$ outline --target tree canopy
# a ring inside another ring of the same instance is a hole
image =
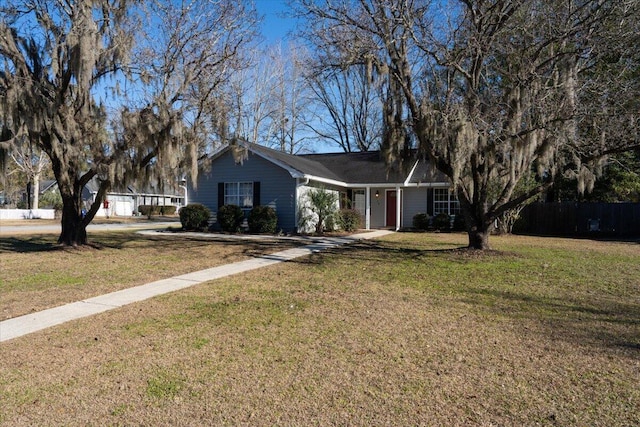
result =
[[[134,184],[175,182],[187,170],[195,182],[199,160],[217,144],[240,136],[253,141],[266,141],[293,154],[303,149],[310,132],[348,151],[380,146],[391,168],[412,164],[414,154],[428,159],[452,181],[468,228],[470,248],[486,248],[496,220],[564,179],[576,179],[578,192],[590,191],[610,156],[640,146],[638,134],[640,37],[639,0],[296,0],[297,15],[306,20],[300,31],[308,45],[276,50],[261,59],[256,40],[256,13],[250,1],[194,0],[183,2],[160,0],[5,0],[0,9],[0,151],[27,145],[43,152],[50,161],[63,201],[61,244],[86,244],[86,229],[110,188]],[[80,192],[92,180],[99,184],[98,196],[90,206],[85,206]]]
[[[197,174],[197,157],[217,133],[224,133],[224,117],[216,93],[232,72],[243,64],[242,48],[254,38],[255,11],[245,2],[226,0],[195,0],[187,2],[120,0],[84,0],[73,2],[58,0],[10,0],[0,7],[0,119],[4,146],[21,144],[26,141],[40,148],[49,158],[63,201],[61,243],[74,245],[86,243],[86,227],[95,215],[107,191],[114,186],[155,181],[160,185],[176,179],[181,170],[190,169],[193,175]],[[83,217],[82,189],[90,180],[97,180],[99,187],[96,199]]]
[[[384,114],[385,132],[383,148],[389,163],[402,166],[413,147],[448,176],[456,191],[468,229],[470,248],[489,248],[488,238],[498,217],[550,188],[557,174],[571,174],[577,178],[581,189],[590,188],[605,155],[638,145],[637,81],[630,76],[637,72],[638,38],[638,2],[633,0],[549,1],[498,0],[494,1],[466,0],[453,1],[383,0],[314,1],[301,0],[299,13],[307,18],[306,38],[317,50],[327,68],[367,65],[371,82],[383,80],[386,89]],[[534,174],[534,183],[522,192],[520,182]]]

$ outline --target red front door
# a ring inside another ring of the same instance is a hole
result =
[[[395,190],[391,191],[386,191],[386,224],[384,224],[388,227],[396,227],[396,202],[397,194]]]

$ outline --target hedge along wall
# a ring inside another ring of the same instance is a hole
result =
[[[139,205],[138,210],[141,214],[146,216],[151,215],[174,215],[176,212],[176,206],[172,205],[160,205],[162,206],[154,205]]]

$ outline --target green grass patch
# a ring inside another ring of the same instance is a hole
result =
[[[175,398],[181,392],[185,385],[185,381],[183,377],[171,370],[159,369],[147,380],[146,394],[149,398],[160,400],[170,400]]]
[[[37,272],[25,275],[19,282],[15,281],[6,281],[0,282],[0,287],[3,291],[22,290],[31,290],[35,291],[55,288],[81,286],[85,284],[86,282],[85,278],[62,271],[53,271],[49,272]]]

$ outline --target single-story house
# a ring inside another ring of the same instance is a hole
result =
[[[365,229],[388,228],[397,230],[412,226],[413,216],[419,213],[427,213],[432,216],[443,212],[453,216],[459,212],[459,205],[446,177],[422,159],[415,160],[406,172],[389,170],[379,151],[363,152],[293,155],[251,143],[239,143],[235,146],[227,145],[213,154],[207,167],[199,171],[197,183],[189,183],[189,203],[200,203],[208,207],[214,217],[219,207],[228,204],[238,205],[248,212],[253,206],[268,205],[275,209],[278,217],[278,228],[286,232],[301,231],[300,216],[305,194],[310,188],[320,187],[339,193],[340,207],[352,207],[361,213]],[[234,154],[233,150],[246,150],[241,158]]]

